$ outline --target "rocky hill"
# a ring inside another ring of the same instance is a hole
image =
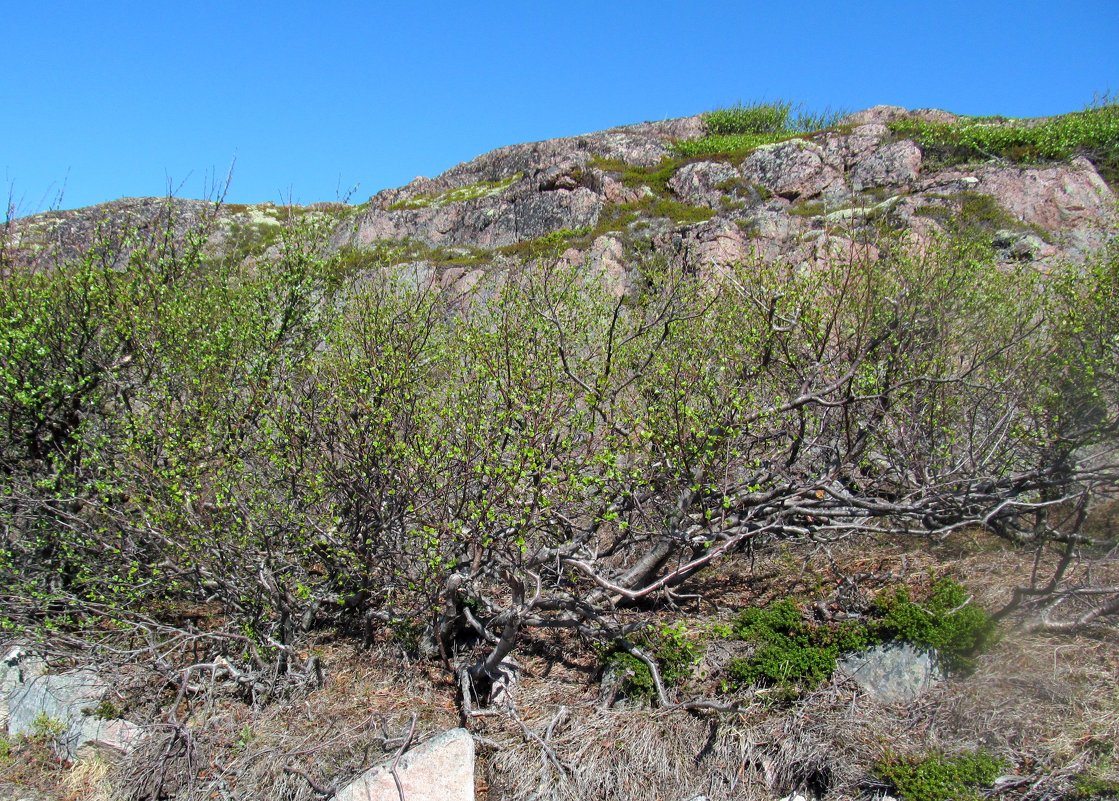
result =
[[[877,107],[843,117],[799,114],[778,102],[504,148],[360,203],[293,207],[145,197],[13,220],[0,232],[0,801],[259,799],[562,801],[978,801],[1118,799],[1119,541],[1119,105],[1038,120],[958,117],[943,111]]]
[[[237,206],[174,199],[169,207],[180,231],[216,213],[218,223],[212,247],[235,251],[268,244],[286,219],[313,214],[331,220],[334,246],[358,251],[391,249],[392,259],[411,262],[422,273],[449,287],[472,287],[490,268],[547,254],[581,264],[608,277],[623,292],[628,282],[626,251],[640,243],[678,264],[699,271],[754,259],[808,264],[875,245],[884,232],[900,232],[917,241],[961,226],[993,245],[1001,260],[1046,262],[1059,258],[1078,259],[1098,247],[1115,224],[1116,195],[1091,160],[1075,153],[1064,159],[965,158],[961,164],[930,159],[908,129],[923,123],[950,128],[968,122],[945,111],[879,106],[837,120],[823,130],[762,136],[757,145],[704,148],[708,153],[692,156],[687,145],[709,139],[704,115],[635,125],[584,135],[499,148],[432,178],[418,177],[402,188],[383,190],[361,205],[321,204],[309,207]],[[149,225],[169,209],[165,200],[128,199],[72,211],[46,213],[17,221],[17,241],[70,252],[82,249],[98,226]],[[999,120],[979,123],[996,129],[1016,124]]]

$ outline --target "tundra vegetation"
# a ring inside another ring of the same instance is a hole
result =
[[[0,256],[0,632],[54,649],[83,648],[105,661],[141,663],[160,678],[171,754],[190,763],[189,709],[219,684],[257,708],[320,684],[324,669],[313,643],[327,631],[441,670],[463,720],[490,714],[517,656],[558,633],[622,678],[616,695],[679,714],[735,715],[764,697],[792,704],[830,678],[839,654],[894,638],[940,649],[948,669],[965,670],[1000,622],[1053,633],[1091,630],[1119,614],[1119,590],[1083,579],[1083,555],[1106,552],[1108,532],[1089,527],[1092,509],[1116,493],[1119,413],[1119,248],[1112,244],[1088,261],[1039,272],[1028,264],[997,264],[988,243],[950,234],[919,249],[884,231],[874,259],[853,254],[808,268],[760,261],[694,275],[649,252],[631,252],[641,279],[621,297],[555,253],[588,232],[563,231],[463,299],[417,278],[387,253],[332,249],[324,218],[293,215],[246,259],[214,253],[205,223],[181,237],[159,229],[106,232],[76,259],[29,264],[8,231]],[[1034,567],[997,608],[983,610],[959,582],[937,577],[915,598],[901,575],[851,622],[809,619],[809,595],[748,609],[706,632],[671,622],[692,601],[703,605],[711,577],[732,557],[779,553],[791,544],[873,543],[889,537],[930,544],[979,530]],[[961,797],[991,783],[1002,765],[991,756],[884,757],[877,776],[909,798]],[[779,136],[828,121],[789,122],[790,108],[740,108],[709,117],[711,136]],[[747,648],[721,666],[702,695],[693,679],[707,641]],[[951,154],[970,147],[975,134],[966,127],[915,133],[951,142]],[[566,774],[551,745],[521,724],[541,744],[545,771]],[[965,788],[938,796],[932,785]]]
[[[1088,158],[1107,181],[1114,183],[1119,176],[1119,105],[1106,96],[1091,107],[1083,111],[1037,120],[1017,120],[998,117],[962,118],[954,122],[932,122],[915,119],[896,120],[889,125],[894,134],[915,140],[933,165],[947,165],[1001,158],[1020,163],[1033,163],[1062,160],[1081,155]]]
[[[839,124],[845,112],[835,111],[809,112],[786,101],[762,102],[720,109],[707,113],[704,117],[706,136],[676,143],[675,150],[681,157],[715,156],[743,156],[760,146],[779,142],[832,128]]]

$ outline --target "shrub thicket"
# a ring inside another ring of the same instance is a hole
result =
[[[650,602],[744,545],[781,538],[899,531],[941,534],[975,523],[1021,543],[1064,536],[1056,515],[1106,476],[1072,457],[1087,443],[1106,461],[1115,427],[1119,262],[1113,250],[1090,266],[1042,277],[1025,268],[995,269],[988,252],[953,242],[918,253],[884,247],[879,261],[836,261],[809,271],[785,265],[747,265],[702,279],[652,256],[637,265],[643,284],[620,299],[572,266],[544,261],[493,277],[469,303],[445,297],[406,266],[330,252],[325,232],[310,218],[291,222],[268,250],[246,260],[216,258],[201,233],[173,237],[158,231],[95,244],[79,259],[32,267],[9,240],[0,254],[0,608],[5,626],[54,637],[111,637],[139,630],[161,660],[225,658],[248,693],[261,694],[296,667],[300,632],[331,625],[370,638],[405,631],[418,650],[436,649],[483,689],[528,630],[561,627],[603,644],[625,637],[612,610]],[[186,611],[202,603],[215,612],[212,627],[191,639],[176,633]]]

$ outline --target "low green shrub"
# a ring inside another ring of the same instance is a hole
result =
[[[62,721],[52,717],[43,711],[33,720],[32,725],[33,736],[49,740],[56,740],[62,737],[66,732],[66,726]]]
[[[826,214],[830,210],[827,203],[823,201],[816,200],[812,201],[801,201],[789,207],[788,213],[800,217],[818,217]]]
[[[589,244],[587,240],[592,229],[587,227],[576,229],[558,229],[535,239],[527,240],[499,248],[498,252],[504,255],[515,257],[525,261],[530,261],[544,257],[558,257],[569,247]]]
[[[1119,780],[1109,779],[1090,774],[1082,774],[1073,780],[1073,793],[1072,798],[1076,801],[1109,801],[1113,799],[1119,799]]]
[[[663,683],[667,686],[677,686],[689,677],[699,656],[699,651],[683,624],[647,628],[633,638],[633,644],[656,662]],[[621,692],[628,697],[650,700],[656,697],[656,689],[651,672],[645,662],[627,651],[617,649],[607,657],[606,664],[621,678]]]
[[[782,689],[811,689],[829,678],[834,671],[840,654],[867,647],[871,642],[866,626],[855,623],[847,623],[834,627],[811,623],[804,620],[797,605],[788,598],[764,608],[751,608],[742,613],[735,622],[734,634],[737,638],[758,643],[758,648],[750,657],[732,660],[727,669],[728,686],[743,687],[757,684]]]
[[[664,198],[649,197],[631,204],[626,204],[627,209],[638,213],[642,216],[668,219],[677,224],[685,225],[707,221],[715,214],[714,210],[703,206],[695,206]]]
[[[413,619],[400,617],[390,620],[388,626],[393,641],[409,656],[414,656],[419,654],[424,632],[421,624]]]
[[[995,630],[995,622],[983,608],[972,602],[965,588],[950,578],[945,577],[936,582],[927,601],[923,605],[911,601],[907,588],[903,587],[879,595],[875,601],[875,609],[881,617],[873,626],[879,638],[902,640],[918,646],[934,649],[947,667],[959,670],[969,668],[972,663],[971,656],[990,642]]]
[[[347,247],[340,250],[336,257],[340,272],[347,274],[358,274],[386,267],[421,261],[427,261],[440,266],[453,266],[472,267],[490,263],[493,259],[493,252],[478,248],[469,247],[463,248],[433,247],[413,239],[399,240],[383,240],[361,248]]]
[[[699,657],[699,651],[682,623],[660,627],[645,635],[644,641],[650,649],[660,668],[663,680],[670,685],[679,684],[691,675],[692,669]]]
[[[979,799],[978,789],[992,784],[1007,767],[1005,762],[982,751],[951,756],[941,754],[932,754],[920,759],[904,758],[890,753],[877,767],[876,774],[895,789],[905,801],[970,801]]]
[[[924,150],[926,160],[935,166],[942,166],[998,158],[1020,163],[1033,163],[1066,159],[1079,154],[1093,161],[1105,179],[1114,184],[1119,178],[1119,104],[1111,103],[1094,108],[1041,120],[992,120],[988,118],[965,118],[951,123],[931,122],[914,119],[899,119],[888,125],[896,135],[912,139]]]
[[[620,692],[628,698],[650,701],[656,697],[656,690],[651,672],[645,663],[633,655],[623,651],[618,651],[609,656],[606,663],[608,669],[614,673],[620,683]]]
[[[90,716],[103,720],[115,720],[123,717],[123,712],[119,706],[109,699],[105,699],[89,710]]]

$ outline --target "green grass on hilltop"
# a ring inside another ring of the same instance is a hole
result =
[[[775,143],[835,127],[845,113],[834,111],[810,112],[787,101],[777,101],[768,103],[759,102],[714,110],[703,115],[707,136],[675,143],[674,149],[678,155],[685,157],[716,156],[741,157],[763,145]]]
[[[1119,182],[1119,103],[1109,102],[1087,110],[1039,120],[1003,120],[999,118],[964,118],[951,123],[931,122],[914,119],[900,119],[888,125],[897,136],[913,139],[924,151],[926,159],[934,166],[946,166],[995,158],[1026,164],[1065,160],[1081,154],[1092,161],[1106,180],[1113,185]]]

